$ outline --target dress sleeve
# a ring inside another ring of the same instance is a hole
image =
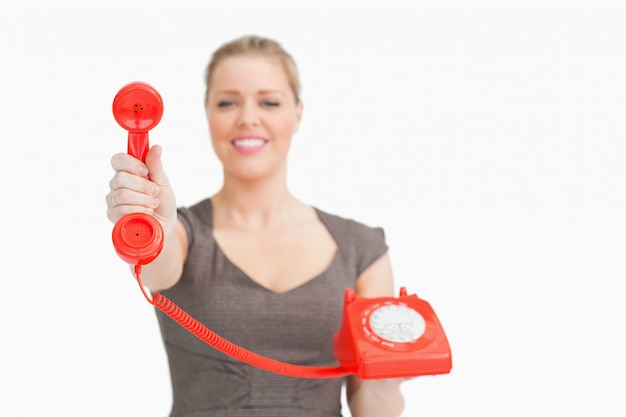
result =
[[[190,251],[196,240],[196,235],[203,233],[201,231],[207,228],[212,228],[212,204],[210,198],[208,198],[188,207],[177,207],[177,218],[182,224],[187,234],[189,250]]]
[[[182,224],[185,230],[187,235],[189,249],[193,245],[194,237],[194,229],[193,224],[194,220],[193,218],[193,214],[189,208],[185,207],[179,207],[177,210],[177,218]]]
[[[357,271],[359,276],[372,264],[388,251],[388,246],[385,239],[384,229],[380,227],[371,227],[357,223],[355,233],[357,253]]]
[[[349,273],[357,278],[372,264],[388,251],[388,246],[385,239],[384,229],[380,227],[373,227],[349,218],[343,217],[317,209],[320,218],[326,225],[329,231],[333,235],[339,246],[339,251],[346,260]]]

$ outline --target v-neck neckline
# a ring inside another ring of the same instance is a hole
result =
[[[208,218],[209,221],[210,237],[217,249],[217,253],[233,268],[243,277],[249,282],[263,290],[277,296],[284,296],[297,291],[323,278],[333,267],[339,258],[340,248],[339,242],[336,238],[325,219],[322,212],[316,207],[312,206],[315,212],[317,217],[335,242],[337,247],[335,252],[329,264],[324,270],[299,284],[282,292],[277,292],[265,286],[245,272],[245,271],[229,258],[221,247],[214,235],[214,215],[213,202],[209,198],[209,206],[210,212]]]

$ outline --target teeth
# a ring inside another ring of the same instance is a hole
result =
[[[246,139],[241,139],[234,141],[234,145],[240,147],[255,147],[262,146],[265,142],[264,140],[255,138],[244,138]]]

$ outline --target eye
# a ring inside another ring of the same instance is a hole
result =
[[[262,101],[262,105],[268,107],[279,107],[280,105],[280,103],[276,101],[267,100],[263,100],[265,101]]]
[[[234,101],[224,100],[222,100],[217,103],[217,107],[220,108],[225,108],[234,106]]]

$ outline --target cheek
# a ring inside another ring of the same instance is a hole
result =
[[[229,142],[224,139],[228,137],[228,130],[225,123],[219,118],[214,118],[208,117],[208,125],[209,137],[214,151],[217,156],[221,160],[224,153],[228,147]]]
[[[296,132],[298,127],[298,123],[297,119],[293,118],[284,118],[278,122],[274,124],[274,131],[278,133],[279,132],[281,137],[285,137],[289,138]]]
[[[227,120],[223,116],[219,117],[208,115],[208,125],[210,134],[212,139],[218,140],[225,135],[228,131],[230,126]]]

